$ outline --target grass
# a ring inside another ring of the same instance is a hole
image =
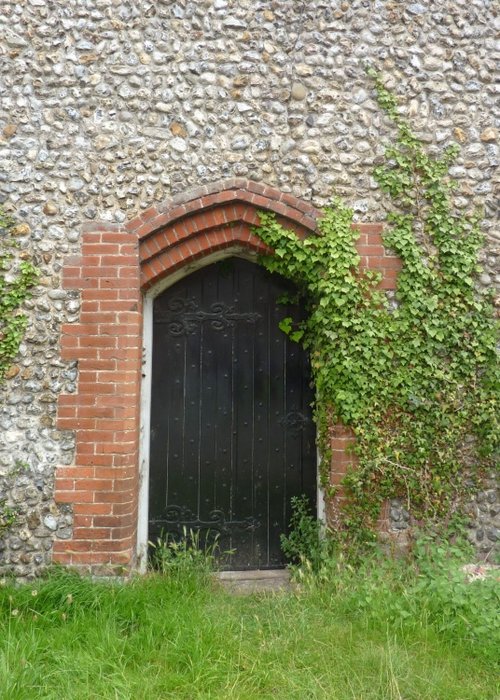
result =
[[[486,607],[499,601],[488,593],[472,594],[474,605],[481,598],[482,612],[471,624],[462,597],[464,590],[448,587],[448,594],[439,597],[439,576],[434,576],[434,590],[427,589],[418,575],[404,580],[401,569],[373,566],[361,571],[344,566],[332,567],[329,583],[311,579],[297,592],[277,595],[234,597],[221,590],[200,567],[188,567],[184,566],[124,583],[96,583],[61,570],[53,572],[44,580],[16,588],[5,585],[0,590],[0,699],[5,700],[45,699],[84,700],[130,700],[174,698],[178,700],[271,698],[277,700],[326,698],[334,700],[496,700],[500,697],[496,661],[497,648],[492,629],[480,630],[484,615],[495,613]],[[453,599],[451,613],[445,601]]]

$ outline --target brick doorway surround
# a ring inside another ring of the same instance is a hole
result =
[[[197,188],[145,211],[127,224],[90,223],[83,226],[81,256],[68,258],[63,269],[63,286],[81,292],[81,310],[79,322],[62,326],[61,358],[78,361],[79,379],[76,393],[60,395],[58,405],[58,429],[75,431],[76,449],[74,465],[57,467],[55,483],[55,500],[71,506],[74,517],[72,538],[54,542],[53,561],[101,574],[122,573],[138,568],[138,531],[140,527],[139,508],[148,508],[139,499],[139,492],[147,492],[147,484],[141,483],[141,391],[144,344],[144,300],[172,280],[202,264],[225,255],[255,256],[268,250],[250,229],[259,222],[258,210],[274,211],[283,224],[301,236],[314,234],[319,211],[309,203],[267,185],[237,178]],[[394,290],[400,261],[384,251],[381,239],[382,224],[355,224],[360,233],[358,245],[362,266],[383,272],[382,288]],[[352,436],[338,427],[332,431],[333,456],[331,482],[338,484],[352,458],[345,452]],[[144,531],[139,540],[144,547]]]

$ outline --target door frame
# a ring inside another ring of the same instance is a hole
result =
[[[230,257],[237,257],[258,264],[258,254],[251,251],[247,248],[237,245],[207,255],[193,262],[187,264],[180,269],[164,278],[155,285],[146,291],[143,297],[143,347],[141,381],[140,414],[139,467],[139,483],[137,537],[137,567],[140,573],[145,573],[147,568],[149,517],[149,477],[150,431],[152,380],[153,318],[153,311],[154,299],[168,288],[187,276],[199,269]],[[320,521],[324,521],[325,509],[325,494],[320,485],[319,470],[316,477],[317,487],[317,517]],[[317,455],[317,464],[319,469],[319,455]]]

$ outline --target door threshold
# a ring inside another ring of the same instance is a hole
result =
[[[274,592],[287,591],[291,589],[290,576],[289,570],[285,569],[267,569],[265,570],[253,570],[223,571],[214,573],[214,577],[222,586],[225,589],[232,593],[239,594],[246,594],[266,592]]]
[[[290,576],[289,570],[285,568],[281,568],[279,569],[266,569],[244,570],[231,570],[215,572],[215,576],[223,580],[235,580],[250,579],[254,580],[263,579],[272,579],[285,578],[289,580]]]

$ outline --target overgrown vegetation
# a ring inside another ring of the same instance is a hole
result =
[[[332,559],[337,553],[336,541],[329,536],[325,536],[324,526],[311,511],[310,505],[306,495],[292,497],[291,501],[292,513],[290,521],[288,534],[281,534],[281,548],[287,559],[289,568],[293,574],[303,575],[305,570],[312,575],[317,575],[323,568],[324,564]]]
[[[5,499],[0,501],[0,537],[16,523],[18,517],[18,513],[16,509],[10,506]]]
[[[494,467],[498,436],[498,410],[499,368],[496,348],[497,332],[490,295],[477,287],[478,255],[482,241],[478,216],[456,211],[453,202],[453,184],[446,176],[457,150],[448,147],[439,159],[429,154],[398,111],[396,100],[373,71],[369,71],[375,86],[378,102],[396,129],[395,142],[386,149],[386,162],[375,170],[375,179],[396,205],[383,241],[403,261],[394,305],[378,288],[380,274],[361,269],[355,243],[359,235],[352,223],[352,212],[336,199],[318,223],[318,234],[302,240],[281,225],[271,213],[261,213],[261,225],[254,230],[275,252],[261,260],[267,269],[292,279],[309,312],[306,319],[295,328],[289,318],[283,320],[282,329],[309,351],[316,390],[315,416],[322,459],[321,482],[330,495],[329,479],[331,426],[337,422],[351,427],[356,438],[357,465],[345,477],[343,486],[348,496],[340,517],[350,540],[372,540],[381,505],[385,499],[399,497],[420,523],[448,517],[486,470]]]
[[[272,698],[287,700],[310,698],[338,698],[342,700],[493,700],[498,697],[498,626],[495,615],[499,600],[492,581],[464,584],[463,575],[436,551],[426,554],[425,547],[414,568],[400,562],[379,562],[373,557],[357,569],[332,556],[314,578],[305,576],[299,589],[279,595],[233,596],[225,592],[196,565],[182,567],[163,575],[152,575],[125,583],[97,583],[66,572],[54,571],[46,578],[21,587],[0,586],[0,697],[15,700],[62,698],[76,700],[174,698],[178,700]]]
[[[412,547],[399,559],[390,558],[377,546],[372,547],[371,554],[356,558],[352,550],[344,551],[333,538],[322,536],[317,518],[311,511],[305,498],[294,499],[290,534],[282,537],[283,550],[292,561],[290,568],[293,576],[301,585],[314,590],[324,589],[328,594],[333,589],[349,596],[352,579],[362,578],[361,586],[354,584],[354,594],[357,598],[361,589],[363,593],[356,606],[370,615],[369,607],[382,601],[388,620],[415,619],[422,615],[446,636],[488,646],[491,640],[494,644],[486,654],[495,658],[494,647],[500,645],[500,620],[495,612],[500,602],[500,568],[489,569],[478,565],[482,580],[468,578],[465,572],[473,554],[473,548],[464,535],[457,534],[453,543],[443,542],[439,533],[417,532]]]
[[[9,368],[18,351],[28,320],[21,310],[22,305],[28,296],[38,277],[37,270],[31,262],[16,255],[16,244],[15,240],[16,224],[13,217],[8,217],[0,207],[0,385],[5,378]],[[5,499],[0,501],[0,537],[16,522],[17,516],[16,510],[8,505]]]
[[[171,576],[182,576],[190,573],[205,576],[215,569],[217,565],[221,565],[225,553],[220,552],[218,544],[218,536],[208,533],[203,542],[200,531],[188,530],[184,527],[182,537],[177,538],[168,532],[158,538],[156,542],[149,542],[150,551],[149,562],[154,571]]]

